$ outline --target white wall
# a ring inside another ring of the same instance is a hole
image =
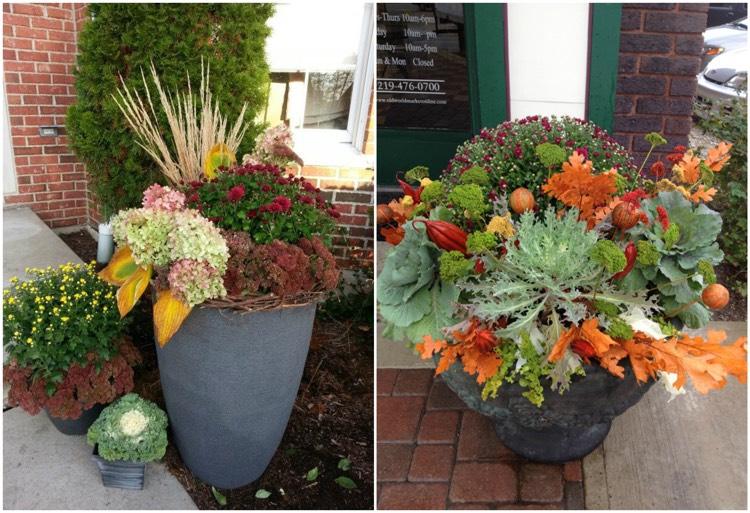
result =
[[[514,119],[536,114],[543,115],[568,115],[584,118],[585,110],[588,51],[589,7],[588,3],[554,4],[508,3],[508,50],[510,101],[510,118]]]

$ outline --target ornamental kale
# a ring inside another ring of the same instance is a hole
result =
[[[132,393],[124,396],[119,400],[104,409],[97,420],[88,429],[87,440],[90,445],[97,446],[98,453],[103,459],[111,461],[148,462],[160,459],[165,455],[167,444],[167,415],[155,404]]]
[[[710,313],[699,301],[701,293],[710,278],[706,265],[718,265],[722,260],[723,254],[716,241],[721,230],[722,222],[720,215],[703,204],[694,204],[677,191],[668,191],[641,202],[642,209],[649,218],[649,225],[640,223],[628,232],[634,238],[649,242],[661,256],[654,265],[645,265],[639,261],[631,272],[622,282],[622,287],[630,291],[646,289],[651,282],[659,291],[660,303],[667,316],[677,316],[690,328],[696,329],[705,326],[710,321]],[[667,229],[659,221],[659,206],[669,211],[669,225]],[[677,227],[679,238],[675,240],[664,235],[673,227]]]
[[[421,341],[424,335],[431,334],[436,338],[442,336],[442,328],[453,324],[453,307],[458,298],[458,289],[453,285],[436,280],[438,269],[437,262],[440,251],[428,238],[423,226],[409,223],[404,225],[405,234],[404,238],[387,257],[377,281],[379,309],[385,325],[384,335],[395,340],[403,340],[413,344]]]

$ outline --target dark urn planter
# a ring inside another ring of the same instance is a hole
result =
[[[100,457],[98,453],[98,446],[95,446],[92,456],[92,459],[96,464],[100,472],[102,484],[106,487],[134,490],[142,490],[144,486],[146,463],[119,461],[109,461]]]
[[[442,374],[444,382],[471,408],[492,419],[498,437],[510,450],[532,461],[551,463],[560,463],[581,458],[591,452],[603,442],[608,433],[613,419],[638,402],[654,382],[638,384],[629,365],[623,364],[625,371],[624,379],[617,378],[599,366],[585,365],[586,377],[575,376],[568,391],[561,395],[545,386],[543,405],[538,408],[521,395],[526,390],[516,384],[504,383],[499,390],[497,398],[483,401],[481,397],[481,386],[477,384],[475,377],[466,373],[460,364],[454,364],[450,369]]]
[[[169,343],[163,348],[157,347],[161,383],[174,440],[184,462],[194,475],[217,488],[232,489],[251,483],[263,473],[281,441],[300,385],[311,337],[316,305],[310,304],[249,313],[213,308],[195,308]]]
[[[86,435],[90,426],[98,417],[105,405],[101,404],[95,404],[94,406],[83,411],[80,417],[76,419],[62,419],[51,415],[45,407],[45,412],[57,430],[66,435]]]

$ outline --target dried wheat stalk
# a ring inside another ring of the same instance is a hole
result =
[[[152,157],[168,180],[174,184],[198,180],[202,177],[205,159],[211,148],[220,143],[226,144],[230,151],[236,152],[249,124],[243,122],[247,106],[246,102],[232,127],[227,134],[227,118],[221,114],[218,103],[213,100],[209,87],[210,69],[201,62],[200,115],[192,93],[189,74],[187,76],[188,88],[187,92],[171,94],[163,89],[152,61],[151,66],[151,76],[173,137],[175,157],[163,137],[147,81],[142,69],[141,73],[146,93],[146,103],[142,100],[137,90],[130,90],[120,76],[121,86],[113,98],[131,128],[137,136],[137,143]]]

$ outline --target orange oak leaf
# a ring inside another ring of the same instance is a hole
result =
[[[693,184],[697,182],[701,175],[700,172],[700,158],[694,155],[692,150],[688,150],[683,155],[681,159],[673,168],[674,175],[681,181],[688,184]]]
[[[443,350],[441,354],[441,358],[437,366],[435,374],[436,376],[449,369],[457,359],[459,355],[459,346],[455,345],[449,345]]]
[[[465,347],[461,359],[464,366],[464,370],[471,375],[477,374],[477,381],[480,385],[495,374],[502,364],[502,359],[497,356],[494,352],[484,352],[473,346]]]
[[[434,354],[439,352],[446,348],[447,344],[445,340],[436,340],[430,335],[425,335],[422,342],[415,345],[415,348],[419,353],[422,359],[430,359]]]
[[[715,194],[716,194],[717,190],[713,187],[706,190],[704,185],[699,185],[696,191],[692,193],[689,197],[690,200],[695,203],[698,203],[702,201],[706,203],[712,201]]]
[[[708,150],[707,157],[704,161],[707,166],[714,172],[719,172],[728,161],[730,158],[729,152],[733,146],[731,143],[721,142],[715,147]]]
[[[613,195],[616,191],[616,182],[615,173],[609,172],[597,175],[592,174],[592,161],[586,161],[584,157],[575,151],[562,166],[562,171],[551,176],[541,189],[548,195],[557,199],[567,206],[577,208],[579,212],[579,219],[588,221],[595,215],[595,209],[608,205],[613,200]]]

